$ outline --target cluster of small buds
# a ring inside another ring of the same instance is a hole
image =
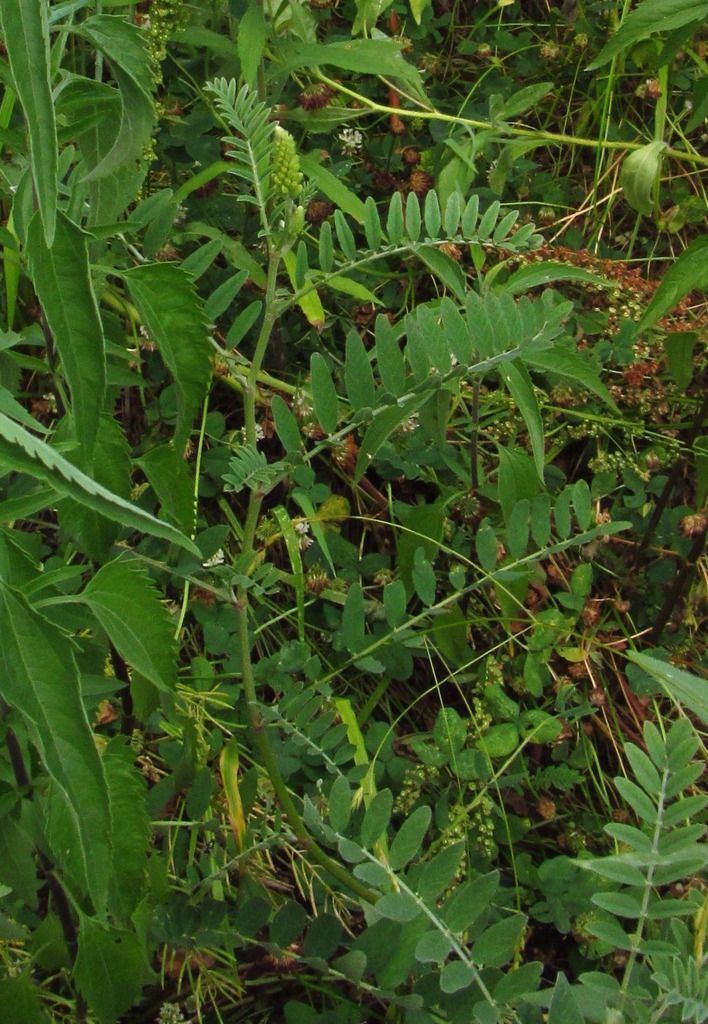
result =
[[[588,46],[589,40],[588,33],[580,32],[575,35],[573,39],[574,45],[579,49],[584,49]]]
[[[360,154],[363,148],[363,136],[360,130],[347,127],[343,129],[338,135],[338,140],[343,154],[347,156],[354,157]]]
[[[404,817],[410,814],[421,795],[423,789],[426,784],[433,784],[439,779],[439,769],[431,765],[417,764],[407,769],[404,776],[402,786],[394,802],[393,813]]]
[[[394,577],[394,573],[389,569],[381,569],[374,575],[373,580],[374,584],[377,586],[383,587],[393,581]]]
[[[316,83],[307,87],[301,92],[297,98],[298,105],[305,110],[314,110],[321,109],[329,105],[335,97],[335,93],[333,89],[324,83]]]
[[[552,61],[557,60],[561,53],[561,47],[554,43],[545,43],[540,48],[539,53],[542,59],[545,60]]]
[[[414,193],[419,199],[424,199],[433,186],[433,180],[430,174],[418,167],[412,171],[408,180],[408,187],[409,191]]]
[[[185,1024],[185,1019],[179,1007],[170,1003],[163,1003],[156,1019],[156,1024]]]
[[[480,502],[478,497],[470,491],[460,497],[453,505],[452,510],[455,515],[459,516],[463,523],[468,524],[474,521],[480,512]]]
[[[268,516],[264,516],[258,524],[256,531],[256,538],[262,542],[266,542],[270,540],[279,533],[279,528],[275,520]]]
[[[188,4],[183,0],[154,0],[150,5],[150,13],[140,17],[140,25],[147,37],[149,54],[157,66],[154,76],[157,81],[162,80],[159,64],[166,58],[167,44],[172,35],[186,24],[189,14]]]
[[[324,570],[319,565],[315,565],[309,571],[306,576],[305,583],[306,589],[314,595],[318,595],[330,586],[331,581]]]
[[[282,197],[296,198],[301,194],[303,178],[295,141],[291,134],[279,124],[274,127],[271,178],[274,189]]]
[[[472,699],[472,720],[476,731],[483,733],[492,725],[493,719],[485,702],[477,696]]]
[[[471,812],[467,814],[468,829],[471,847],[482,856],[487,858],[492,857],[495,851],[495,845],[493,836],[494,830],[493,816],[494,803],[486,794],[477,800]]]
[[[594,474],[602,471],[609,472],[622,472],[629,469],[634,471],[640,478],[649,480],[650,474],[640,466],[637,460],[629,455],[626,451],[610,452],[601,451],[587,463]]]

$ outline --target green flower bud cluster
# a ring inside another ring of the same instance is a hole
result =
[[[186,25],[189,17],[189,9],[185,0],[156,0],[150,5],[149,13],[143,22],[143,26],[146,31],[148,42],[148,48],[153,61],[158,65],[166,58],[167,44],[172,36]],[[161,69],[156,68],[154,74],[155,80],[160,83],[162,79]]]
[[[393,809],[395,814],[405,816],[411,813],[421,795],[424,786],[428,783],[435,783],[439,777],[439,769],[430,765],[418,764],[406,770],[401,789],[396,798]]]
[[[290,133],[280,126],[276,125],[273,138],[271,180],[275,193],[285,198],[297,198],[301,192],[303,179],[295,141]]]

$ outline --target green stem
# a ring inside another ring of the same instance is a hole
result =
[[[280,261],[280,252],[271,249],[269,256],[264,303],[265,312],[263,321],[246,379],[246,386],[244,396],[244,419],[247,443],[255,446],[257,438],[255,410],[258,378],[270,338],[278,313],[275,301],[277,278]],[[255,493],[251,492],[251,501]]]
[[[293,832],[300,841],[309,859],[320,865],[335,879],[360,898],[370,903],[375,902],[376,894],[360,882],[342,865],[329,856],[311,837],[280,772],[274,752],[269,741],[259,704],[253,671],[248,623],[248,589],[242,585],[237,590],[235,606],[238,620],[242,678],[249,719],[255,743],[281,808],[286,815]],[[265,313],[244,388],[244,423],[247,443],[256,445],[256,407],[257,385],[262,364],[278,312],[275,301],[277,277],[281,256],[279,251],[270,249],[265,298]],[[264,495],[256,489],[250,491],[241,545],[242,554],[253,552],[257,524]]]
[[[194,475],[193,500],[193,515],[190,539],[195,540],[197,528],[199,487],[201,475],[201,465],[206,429],[206,422],[208,410],[209,398],[208,393],[204,400],[201,420]],[[175,631],[175,639],[179,640],[184,624],[189,603],[190,581],[185,579],[183,586],[183,593],[177,625]]]
[[[360,882],[345,868],[327,854],[311,837],[298,810],[284,782],[266,732],[257,697],[251,662],[247,603],[240,594],[236,605],[239,627],[239,638],[241,649],[242,677],[252,732],[263,765],[269,777],[281,808],[286,815],[293,832],[299,840],[309,859],[320,865],[333,877],[366,902],[374,903],[377,895]]]
[[[460,115],[452,115],[433,110],[407,110],[378,103],[350,89],[320,73],[317,77],[336,91],[351,97],[377,114],[384,115],[395,114],[402,118],[414,118],[466,126],[477,129],[499,131],[501,136],[509,135],[516,138],[528,138],[551,144],[561,144],[603,150],[631,151],[642,148],[645,143],[613,140],[601,140],[581,137],[568,134],[496,124],[492,122],[468,118]],[[688,151],[668,148],[664,152],[673,158],[708,167],[708,158]]]
[[[666,794],[669,781],[669,772],[668,768],[662,772],[661,785],[657,803],[657,817],[655,823],[650,854],[651,859],[646,869],[646,876],[639,915],[635,932],[632,937],[632,945],[624,971],[618,1009],[621,1015],[628,995],[633,972],[642,944],[644,931],[648,918],[650,901],[653,888],[656,865],[659,861],[659,848],[664,822],[666,803]]]

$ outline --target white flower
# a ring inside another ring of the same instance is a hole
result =
[[[363,146],[363,135],[359,130],[350,128],[344,128],[338,135],[338,139],[343,153],[348,156],[356,156],[361,150]]]
[[[313,538],[309,536],[310,526],[308,522],[303,520],[294,524],[294,530],[299,536],[298,545],[301,550],[305,550],[313,544]]]
[[[400,425],[400,431],[407,434],[412,433],[419,427],[419,417],[418,413],[414,413]]]
[[[202,563],[203,568],[212,568],[224,564],[225,560],[225,553],[220,547],[212,556]]]

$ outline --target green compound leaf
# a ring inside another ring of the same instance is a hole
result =
[[[51,447],[31,434],[0,412],[0,464],[48,483],[62,495],[69,496],[79,503],[121,523],[129,528],[158,537],[176,544],[200,558],[199,549],[177,529],[159,520],[104,488],[74,466]]]
[[[440,964],[444,962],[451,951],[452,947],[449,938],[437,929],[425,933],[421,938],[418,943],[415,950],[415,957],[418,962],[423,963],[436,963]]]
[[[103,330],[89,272],[88,236],[62,213],[57,217],[54,244],[48,249],[37,214],[28,227],[27,253],[33,281],[62,362],[62,368],[71,392],[73,417],[77,436],[86,464],[90,462],[96,440],[106,385],[106,372]]]
[[[572,989],[563,974],[559,973],[552,993],[548,1015],[548,1024],[584,1024],[585,1016],[579,1008]]]
[[[339,417],[338,402],[337,395],[329,368],[323,356],[319,353],[313,353],[310,363],[312,395],[315,414],[323,430],[329,434],[333,433],[336,429]]]
[[[472,949],[472,959],[478,964],[488,967],[500,967],[509,962],[517,950],[528,920],[525,914],[515,914],[501,920],[484,931],[480,937],[474,942]]]
[[[540,480],[543,481],[544,463],[544,445],[543,424],[534,391],[533,385],[525,368],[516,363],[510,362],[499,365],[499,371],[526,424],[534,458],[534,463]]]
[[[177,683],[176,650],[173,635],[174,631],[168,611],[159,598],[158,593],[148,573],[139,566],[124,559],[119,559],[102,566],[84,589],[80,599],[90,607],[119,653],[129,665],[163,691],[174,692]]]
[[[401,870],[419,853],[426,833],[431,822],[432,812],[429,806],[425,805],[418,808],[406,819],[393,840],[390,847],[389,858],[390,867],[395,871]]]
[[[396,405],[384,408],[376,417],[364,435],[357,460],[354,478],[355,482],[361,479],[373,458],[390,435],[416,412],[431,397],[428,393],[410,395],[400,400]]]
[[[72,839],[71,861],[98,914],[102,915],[106,909],[111,861],[110,843],[111,827],[108,790],[103,768],[81,698],[78,672],[70,644],[52,623],[30,607],[25,597],[0,581],[0,690],[4,700],[21,714],[55,787],[62,834]]]
[[[47,18],[48,5],[42,0],[4,0],[0,6],[0,24],[14,82],[14,87],[24,112],[28,128],[32,172],[46,245],[51,246],[54,239],[57,205],[58,153],[56,126],[50,79],[50,45]]]
[[[347,396],[354,410],[370,407],[374,406],[374,378],[368,353],[358,332],[353,330],[347,334],[345,356],[344,377]]]
[[[390,790],[384,789],[377,793],[372,799],[366,811],[361,828],[361,843],[364,848],[371,849],[386,831],[389,823],[393,806],[393,798]]]
[[[466,963],[460,960],[456,960],[446,964],[440,974],[439,984],[441,989],[444,993],[451,994],[457,992],[470,986],[476,980],[476,974],[473,966]]]
[[[289,407],[279,395],[274,395],[271,404],[277,434],[287,454],[302,452],[302,438],[300,428],[296,418]]]
[[[178,414],[175,435],[175,446],[179,452],[185,445],[194,419],[204,397],[211,373],[211,352],[203,303],[195,290],[191,277],[175,264],[153,263],[134,268],[124,273],[129,290],[149,334],[157,343],[163,358],[174,378],[177,391]]]

